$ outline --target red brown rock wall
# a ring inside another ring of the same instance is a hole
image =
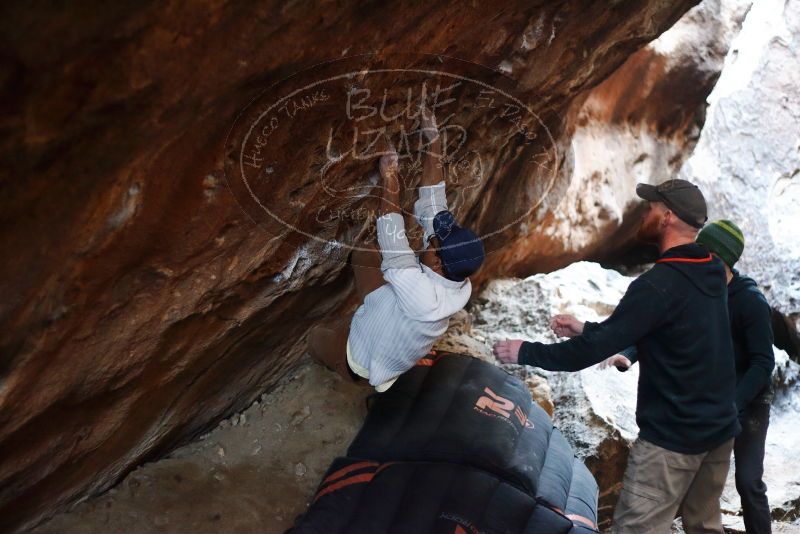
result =
[[[327,254],[319,244],[254,223],[236,202],[224,181],[225,139],[238,112],[268,85],[311,65],[340,56],[377,52],[380,59],[398,51],[442,53],[492,67],[509,68],[518,90],[562,145],[571,126],[564,121],[575,98],[615,70],[631,54],[674,23],[695,1],[621,1],[613,4],[570,0],[562,2],[397,3],[388,8],[378,4],[206,2],[129,3],[5,4],[0,10],[0,184],[0,285],[0,530],[30,525],[80,496],[106,488],[136,464],[169,450],[255,398],[303,356],[306,329],[321,318],[347,309],[350,287],[340,254]],[[485,154],[493,172],[485,188],[464,198],[464,213],[481,230],[524,209],[543,192],[542,175],[524,158],[538,147],[493,146],[487,133]],[[567,259],[558,243],[494,254],[483,276],[508,270],[522,253],[526,269]],[[308,123],[304,143],[321,145],[323,124]],[[492,248],[510,251],[515,227],[496,237]],[[531,244],[548,242],[535,227],[528,229]],[[348,227],[325,230],[344,235]],[[321,200],[311,194],[307,208]],[[298,156],[297,170],[309,164]]]

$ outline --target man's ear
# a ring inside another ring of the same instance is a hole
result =
[[[669,209],[666,209],[664,213],[662,218],[661,223],[662,228],[666,228],[670,226],[672,222],[672,218],[674,217],[674,213]]]

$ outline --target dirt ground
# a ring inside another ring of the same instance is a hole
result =
[[[244,534],[280,533],[291,526],[296,516],[303,512],[332,459],[344,453],[366,415],[365,399],[371,390],[348,384],[320,366],[309,362],[290,375],[282,384],[240,415],[236,415],[199,440],[175,451],[166,458],[143,466],[131,473],[118,485],[104,494],[81,503],[36,528],[35,534],[143,533]]]
[[[197,441],[175,451],[165,458],[143,466],[131,473],[116,487],[101,495],[78,504],[33,530],[34,534],[154,534],[268,534],[284,532],[306,508],[322,476],[334,457],[343,454],[358,430],[366,414],[366,399],[372,390],[346,384],[331,372],[309,361],[292,373],[276,388],[242,413],[222,422],[217,428]],[[800,527],[775,522],[772,532],[784,534],[800,534]],[[730,532],[744,532],[740,517],[726,516]],[[673,532],[682,533],[678,520]]]

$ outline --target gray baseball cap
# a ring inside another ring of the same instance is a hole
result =
[[[636,193],[642,199],[654,202],[662,202],[682,220],[695,228],[701,229],[707,220],[707,206],[703,194],[697,186],[688,181],[680,179],[674,179],[663,182],[657,186],[641,183],[637,184]]]

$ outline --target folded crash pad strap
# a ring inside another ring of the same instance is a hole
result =
[[[596,530],[598,529],[597,525],[588,518],[574,514],[567,514],[566,516],[568,519],[582,523],[592,529]]]
[[[578,522],[583,524],[594,530],[598,530],[597,525],[590,519],[586,517],[575,514],[567,514],[562,510],[556,507],[548,506],[550,508],[567,518],[574,522]]]
[[[374,462],[359,462],[345,467],[327,476],[320,485],[314,497],[314,501],[327,494],[347,487],[355,484],[371,482],[372,478],[397,462],[388,462],[381,464]]]

